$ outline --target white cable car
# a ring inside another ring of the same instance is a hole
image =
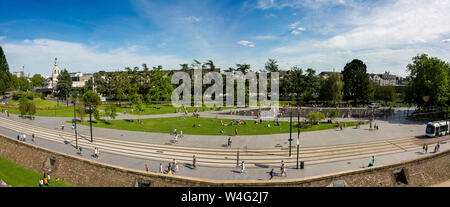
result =
[[[444,135],[450,134],[449,127],[450,122],[442,121],[439,121],[435,122],[430,122],[427,124],[426,131],[426,136],[429,137],[446,136]]]

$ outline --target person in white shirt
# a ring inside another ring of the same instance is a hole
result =
[[[163,173],[163,167],[161,162],[160,165],[160,173]]]

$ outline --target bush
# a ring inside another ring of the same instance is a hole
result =
[[[23,97],[25,96],[25,92],[19,91],[18,92],[14,92],[12,95],[12,99],[16,101],[17,101]]]
[[[41,101],[42,100],[46,100],[46,97],[44,93],[43,92],[40,96]]]
[[[319,121],[325,118],[325,114],[324,114],[320,112],[311,112],[306,115],[306,119],[307,117],[310,121],[312,125],[315,125],[319,123]]]

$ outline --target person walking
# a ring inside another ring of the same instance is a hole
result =
[[[437,146],[437,150],[439,153],[440,147],[440,143],[438,142],[436,146]]]
[[[427,153],[428,149],[428,144],[426,144],[425,147],[425,153]]]
[[[163,167],[162,163],[160,163],[160,167],[159,170],[160,168],[159,172],[162,173],[163,173]]]
[[[51,182],[51,179],[50,174],[47,174],[47,176],[48,186]]]
[[[238,130],[236,126],[235,128],[235,136],[237,136],[238,132]]]
[[[374,165],[375,163],[375,158],[376,157],[372,156],[372,160],[371,160]]]
[[[245,168],[245,164],[243,160],[241,163],[241,174],[245,173],[246,172]]]
[[[270,174],[270,180],[272,180],[274,176],[274,169],[272,169],[269,174]]]
[[[82,155],[82,147],[80,145],[79,149],[79,153],[81,157]]]
[[[179,171],[179,169],[177,163],[175,159],[173,159],[173,171],[174,173]]]
[[[43,187],[44,183],[43,179],[40,179],[39,182],[39,186],[42,187]]]
[[[231,148],[232,140],[231,142],[231,137],[229,137],[227,143],[228,148]]]
[[[172,165],[173,164],[169,163],[168,168],[168,174],[172,174]]]
[[[177,130],[178,129],[174,128],[173,135],[177,135]]]
[[[45,186],[48,186],[48,178],[46,177],[44,177],[44,181],[43,181]]]
[[[423,149],[423,153],[425,153],[425,149],[426,145],[424,142],[422,149]]]
[[[36,134],[32,133],[32,142],[35,142],[35,135]]]
[[[193,162],[192,160],[193,164],[193,168],[196,169],[196,157],[197,156],[193,155]]]
[[[147,164],[145,164],[146,172],[149,172],[149,168]]]
[[[287,177],[287,176],[285,168],[284,160],[282,160],[281,163],[280,172],[280,174],[282,177],[284,173],[285,177]]]

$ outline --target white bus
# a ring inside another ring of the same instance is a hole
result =
[[[427,124],[426,131],[426,136],[428,137],[432,137],[443,136],[449,134],[450,134],[449,127],[450,122],[442,121],[437,121],[435,122],[430,122]]]

